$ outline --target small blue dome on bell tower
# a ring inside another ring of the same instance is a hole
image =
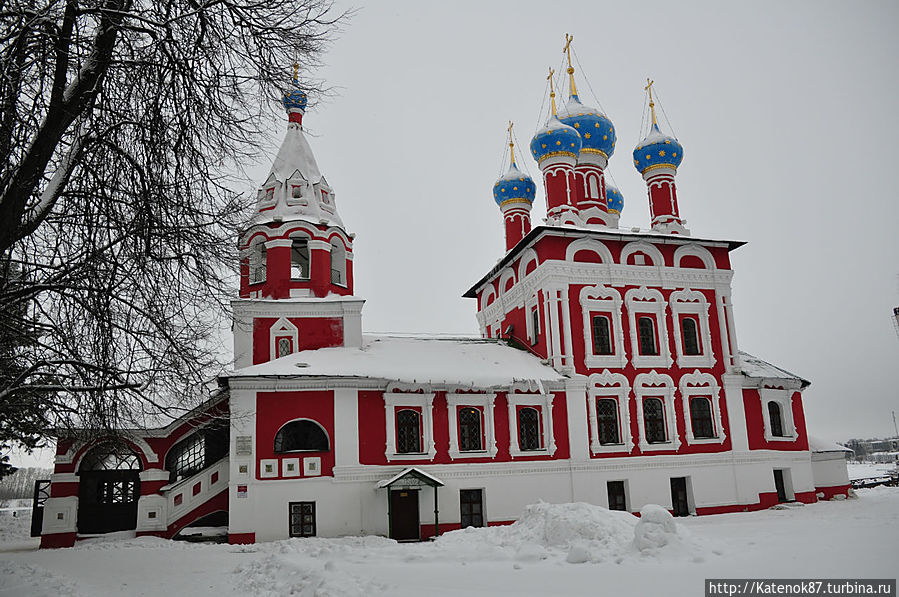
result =
[[[285,109],[289,112],[292,110],[299,110],[304,112],[307,106],[308,99],[306,93],[300,89],[298,77],[299,64],[294,62],[294,75],[293,79],[294,89],[284,92],[282,99],[282,103]]]

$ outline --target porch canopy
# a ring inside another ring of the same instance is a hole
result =
[[[415,467],[406,468],[406,469],[389,479],[382,480],[377,483],[377,489],[387,489],[389,492],[393,490],[415,490],[425,487],[434,487],[434,502],[435,538],[439,535],[439,520],[438,497],[437,487],[445,486],[443,482],[435,477]],[[388,511],[389,525],[392,531],[393,519],[393,515],[390,504],[392,503],[388,494]]]

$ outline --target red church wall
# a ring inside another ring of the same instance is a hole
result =
[[[445,392],[436,392],[433,401],[433,426],[436,454],[432,461],[425,455],[418,459],[388,460],[385,454],[387,438],[385,405],[382,391],[358,391],[359,429],[359,459],[361,464],[372,465],[400,464],[404,465],[491,462],[508,462],[513,460],[510,455],[510,425],[506,395],[501,392],[496,394],[493,409],[494,430],[497,452],[494,457],[477,455],[455,458],[449,457],[449,440],[451,431],[458,434],[458,430],[450,430]],[[564,392],[554,393],[552,412],[553,428],[556,451],[553,456],[538,453],[515,457],[514,461],[567,459],[570,455],[566,401]],[[472,396],[484,396],[473,392]]]
[[[297,327],[299,350],[310,350],[343,345],[343,319],[336,317],[324,318],[289,318],[290,323]],[[253,364],[263,363],[271,360],[270,348],[271,344],[270,330],[278,318],[254,318],[253,331]]]
[[[749,447],[751,451],[761,449],[787,451],[804,451],[809,449],[800,391],[793,392],[791,399],[793,421],[796,427],[797,437],[793,439],[780,439],[772,441],[765,440],[765,421],[763,417],[768,417],[766,408],[762,401],[758,389],[743,389],[743,400],[747,423]],[[784,420],[785,432],[789,432],[789,427]]]
[[[333,390],[313,390],[307,391],[273,392],[257,392],[256,428],[256,455],[257,461],[256,478],[265,480],[260,475],[262,468],[259,462],[263,459],[275,459],[313,457],[321,457],[321,476],[329,476],[333,474],[335,444],[334,425],[334,403]],[[296,452],[276,454],[274,450],[274,441],[276,433],[284,424],[297,419],[309,419],[321,425],[327,432],[331,450],[327,452]],[[279,475],[283,472],[283,466],[278,466]],[[282,475],[270,478],[284,478]],[[299,473],[303,473],[301,465]]]

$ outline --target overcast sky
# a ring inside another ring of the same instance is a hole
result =
[[[477,333],[474,301],[460,296],[504,254],[502,216],[492,197],[492,185],[501,172],[507,122],[515,121],[525,166],[539,183],[539,172],[526,147],[540,122],[547,68],[560,66],[565,33],[574,34],[578,89],[583,103],[602,106],[616,127],[619,143],[607,169],[625,197],[621,227],[650,225],[645,185],[632,164],[631,152],[640,137],[645,79],[651,76],[685,156],[677,176],[680,213],[695,236],[749,241],[733,253],[735,317],[740,348],[813,381],[803,398],[810,433],[832,439],[893,434],[891,410],[899,410],[899,339],[891,323],[891,308],[899,304],[899,198],[893,185],[899,135],[895,109],[899,92],[899,5],[895,2],[568,2],[553,13],[548,2],[377,2],[360,7],[313,75],[336,89],[334,97],[319,99],[303,120],[319,165],[337,195],[338,210],[355,240],[355,292],[366,299],[362,321],[366,332]],[[274,140],[260,140],[264,167],[255,171],[261,184],[282,136],[284,121],[273,121]],[[540,224],[546,212],[540,189],[531,220]]]

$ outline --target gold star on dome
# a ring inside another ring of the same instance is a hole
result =
[[[646,156],[645,156],[647,160],[651,159],[651,155],[650,154],[646,154]]]
[[[519,178],[520,181],[523,181],[526,180],[522,177]]]
[[[561,145],[561,141],[556,141],[556,145],[558,146]]]
[[[514,188],[513,186],[513,191],[517,191],[518,189],[518,188],[516,185]]]
[[[665,140],[665,144],[670,144],[670,140]]]
[[[595,123],[595,128],[600,128],[600,124],[599,123]]]
[[[504,192],[507,190],[505,188],[501,188],[501,191]]]
[[[639,165],[639,162],[636,158],[634,161],[635,165]]]
[[[662,157],[664,157],[666,154],[665,150],[660,150],[659,152],[659,156]]]
[[[578,129],[580,125],[579,123],[574,123],[574,128]]]
[[[588,132],[584,134],[585,138],[589,139],[591,137],[591,133]]]
[[[571,146],[572,147],[576,146],[575,145],[572,141]]]
[[[607,135],[603,135],[603,140],[607,140],[608,138],[608,136]]]
[[[675,158],[677,157],[677,153],[675,152],[676,153],[672,153],[672,157]]]

